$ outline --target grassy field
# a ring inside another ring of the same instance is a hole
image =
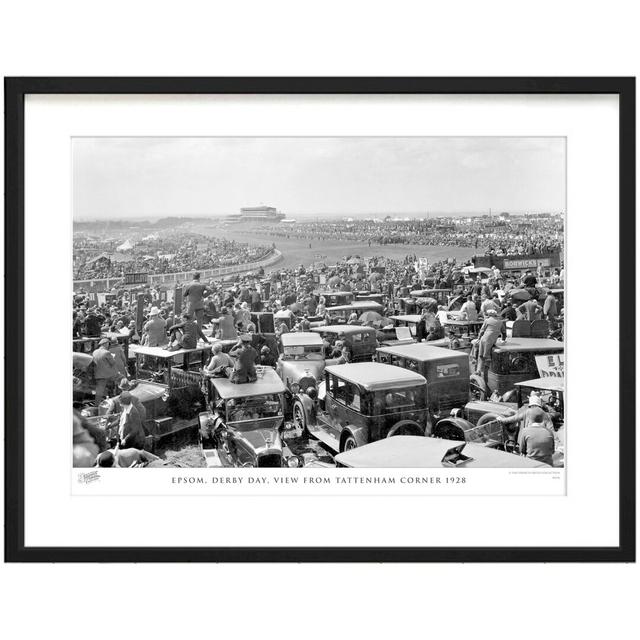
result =
[[[207,235],[254,244],[275,244],[277,249],[283,254],[284,259],[274,266],[275,269],[290,268],[302,264],[306,266],[317,260],[330,264],[334,264],[343,257],[349,255],[372,256],[383,256],[402,260],[407,254],[414,254],[420,257],[427,257],[431,262],[448,258],[467,259],[478,251],[467,247],[443,246],[430,246],[417,244],[395,245],[373,245],[369,247],[367,242],[355,243],[350,241],[344,242],[336,239],[324,240],[311,240],[265,236],[255,232],[249,227],[237,226],[217,227],[208,226],[193,230]],[[322,258],[316,258],[315,255],[326,256]]]

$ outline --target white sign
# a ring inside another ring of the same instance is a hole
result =
[[[542,378],[547,377],[564,377],[564,353],[559,354],[541,355],[535,357],[536,363],[540,377]]]
[[[539,266],[545,267],[550,266],[550,258],[545,258],[541,259],[530,259],[512,260],[504,259],[504,269],[532,268]]]

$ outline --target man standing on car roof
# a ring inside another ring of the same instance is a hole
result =
[[[505,323],[502,319],[497,317],[497,312],[493,307],[486,310],[486,317],[478,335],[478,352],[476,374],[484,376],[484,360],[491,358],[491,351],[499,338],[502,337],[502,341],[506,342],[506,327]]]
[[[191,314],[195,317],[198,327],[202,329],[204,318],[204,298],[209,295],[210,291],[208,290],[207,286],[200,283],[200,273],[196,272],[193,277],[193,281],[186,286],[183,290],[183,296],[187,301],[187,312]]]

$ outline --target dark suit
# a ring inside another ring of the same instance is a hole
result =
[[[203,326],[204,316],[204,298],[209,295],[210,292],[206,285],[201,284],[198,280],[194,280],[183,289],[183,298],[187,300],[187,312],[194,315],[197,323],[200,328]]]

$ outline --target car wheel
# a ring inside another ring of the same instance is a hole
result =
[[[401,435],[423,436],[424,433],[421,427],[415,422],[411,420],[401,420],[392,427],[388,432],[387,437],[391,437]]]
[[[308,434],[306,415],[304,409],[302,405],[299,401],[295,401],[293,408],[293,421],[296,427],[297,428],[301,429],[303,434]]]
[[[472,375],[470,378],[470,397],[469,395],[471,401],[485,401],[489,395],[489,391],[485,382],[480,376],[476,375]]]
[[[357,448],[358,444],[355,438],[351,433],[343,441],[341,451],[348,451]]]

